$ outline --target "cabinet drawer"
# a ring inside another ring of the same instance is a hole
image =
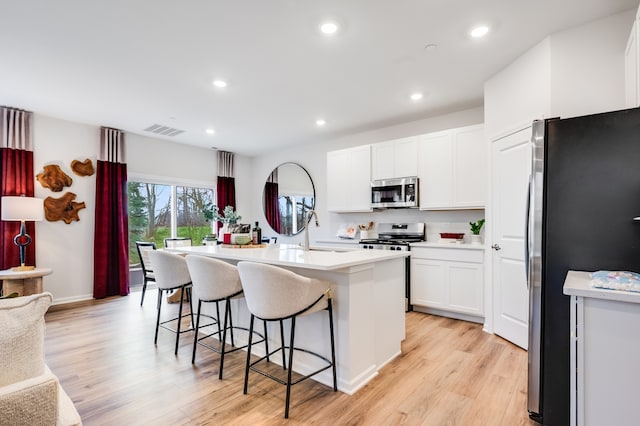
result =
[[[411,247],[411,257],[415,259],[425,259],[440,260],[457,261],[477,263],[483,263],[484,255],[483,250],[455,248],[442,248],[420,247]]]

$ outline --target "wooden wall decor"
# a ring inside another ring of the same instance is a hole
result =
[[[95,172],[92,160],[88,158],[83,161],[75,160],[71,161],[71,168],[74,173],[79,176],[92,176]]]
[[[44,188],[48,188],[54,192],[61,192],[65,186],[71,186],[73,179],[61,170],[60,166],[51,164],[53,165],[44,165],[44,171],[36,175],[38,181]]]
[[[59,198],[47,197],[44,201],[45,218],[49,221],[56,221],[61,220],[68,224],[69,224],[73,221],[79,221],[79,216],[78,214],[79,210],[86,208],[85,202],[75,202],[76,194],[71,192],[67,192]]]

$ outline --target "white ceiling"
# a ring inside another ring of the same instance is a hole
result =
[[[549,34],[625,10],[637,8],[637,0],[185,0],[0,0],[0,105],[16,107],[67,120],[114,127],[130,132],[154,136],[143,129],[157,123],[186,131],[167,140],[193,145],[218,148],[246,155],[256,155],[295,144],[313,143],[349,134],[481,105],[484,81]],[[330,38],[319,33],[318,25],[329,17],[341,25],[339,33]],[[468,30],[479,22],[491,25],[491,32],[482,40],[469,39]],[[230,86],[221,91],[211,84],[215,78],[225,78]],[[426,97],[417,103],[408,98],[415,91],[423,91]],[[314,121],[321,116],[328,124],[318,129]],[[439,46],[433,53],[423,49],[430,42]],[[217,131],[213,136],[204,133],[209,126]]]

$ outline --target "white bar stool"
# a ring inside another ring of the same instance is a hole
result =
[[[250,325],[249,344],[245,371],[244,394],[247,394],[249,370],[255,371],[281,384],[286,385],[285,412],[283,417],[288,418],[289,414],[290,396],[291,385],[298,383],[332,367],[333,379],[333,390],[337,392],[334,333],[330,286],[328,282],[302,276],[288,270],[271,265],[242,261],[237,265],[243,288],[248,309],[251,314]],[[296,317],[312,314],[327,309],[330,333],[331,359],[317,353],[304,349],[296,347],[294,342]],[[282,347],[251,363],[251,340],[255,317],[267,321],[280,321],[282,331],[282,320],[291,319],[291,328],[289,346],[285,346],[283,339]],[[292,382],[293,351],[301,351],[314,356],[323,361],[326,365],[307,375]],[[282,365],[288,370],[286,381],[272,375],[255,367],[259,363],[273,353],[286,348],[289,353],[288,366]]]
[[[158,335],[158,331],[160,327],[176,333],[175,354],[178,354],[179,338],[181,333],[192,331],[194,322],[193,311],[191,304],[191,280],[186,261],[183,257],[169,252],[156,250],[149,250],[149,257],[155,277],[158,290],[157,316],[154,343],[157,344]],[[173,291],[180,291],[179,313],[177,317],[160,322],[163,293]],[[185,291],[187,295],[190,307],[190,311],[188,315],[182,315]],[[191,317],[191,326],[185,330],[181,328],[182,318]],[[178,322],[175,328],[168,325],[174,321]]]
[[[193,289],[198,301],[192,358],[192,363],[195,363],[195,359],[197,347],[201,345],[220,354],[219,377],[222,380],[225,354],[231,353],[245,348],[248,346],[235,346],[234,330],[243,330],[249,332],[247,327],[233,326],[230,299],[244,298],[243,291],[239,275],[236,266],[226,262],[204,256],[194,255],[187,255],[186,260],[192,281]],[[201,312],[203,303],[216,303],[217,331],[199,336],[199,330],[214,324],[200,325]],[[222,329],[220,325],[220,314],[219,305],[221,301],[225,301],[225,313]],[[220,345],[215,347],[205,341],[210,338],[215,336],[219,339]],[[267,339],[258,333],[255,334],[263,339],[253,344],[265,342],[267,354],[268,350]],[[232,349],[227,349],[227,331],[229,331]],[[266,323],[264,327],[266,336]]]

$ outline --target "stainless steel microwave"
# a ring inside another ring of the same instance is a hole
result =
[[[372,181],[371,186],[371,204],[372,208],[415,208],[419,207],[419,190],[417,177],[406,177],[404,178],[399,178],[379,180]]]

